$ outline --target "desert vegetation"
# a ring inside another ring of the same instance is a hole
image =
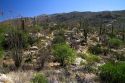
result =
[[[69,13],[59,14],[40,16],[29,18],[20,18],[4,21],[0,23],[0,73],[1,73],[0,77],[0,81],[6,83],[125,83],[125,44],[125,21],[124,16],[125,11],[115,11],[111,12],[107,11],[105,12],[73,12]]]

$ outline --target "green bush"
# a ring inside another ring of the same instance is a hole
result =
[[[56,44],[55,46],[54,44],[53,51],[52,49],[53,54],[56,58],[61,64],[61,66],[63,66],[67,64],[69,65],[69,64],[73,63],[74,60],[76,55],[75,51],[71,48],[70,47],[69,45],[65,44]]]
[[[100,57],[92,54],[91,53],[88,53],[84,54],[84,57],[88,62],[89,63],[99,62],[100,61]]]
[[[97,44],[97,45],[89,47],[89,49],[88,49],[90,53],[95,54],[101,54],[103,50],[102,49],[100,44]]]
[[[32,46],[34,43],[38,41],[38,38],[31,35],[26,36],[28,37],[27,40],[28,38],[27,43]]]
[[[53,44],[56,44],[65,43],[65,38],[62,36],[56,36],[53,40]]]
[[[109,38],[109,39],[108,43],[110,48],[119,48],[123,43],[121,42],[123,41],[117,38]]]
[[[120,62],[116,63],[108,63],[100,67],[100,76],[101,80],[105,83],[125,83],[125,62]]]
[[[45,77],[41,74],[37,74],[34,76],[34,80],[33,78],[32,83],[48,83],[48,81],[46,77]]]
[[[90,53],[86,53],[82,54],[84,53],[79,53],[78,56],[84,59],[89,63],[99,62],[101,58],[98,56]]]
[[[4,46],[3,45],[4,40],[5,42],[5,37],[2,32],[1,34],[0,32],[0,47]]]

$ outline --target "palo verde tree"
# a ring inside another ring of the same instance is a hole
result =
[[[75,51],[71,48],[70,47],[69,45],[65,44],[57,44],[53,46],[52,52],[53,54],[56,58],[61,64],[61,66],[71,65],[69,64],[73,63],[74,59],[75,59],[76,55]]]

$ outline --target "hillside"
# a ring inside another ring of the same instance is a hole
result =
[[[64,13],[48,15],[41,15],[34,17],[30,17],[20,18],[4,21],[0,23],[0,82],[9,83],[125,83],[125,44],[125,9],[120,11],[113,11],[91,12],[76,12]]]

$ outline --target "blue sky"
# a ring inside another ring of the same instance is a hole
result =
[[[0,0],[0,20],[4,20],[17,17],[22,16],[35,16],[43,14],[48,14],[59,13],[75,11],[96,11],[113,10],[124,10],[125,8],[125,0]]]

